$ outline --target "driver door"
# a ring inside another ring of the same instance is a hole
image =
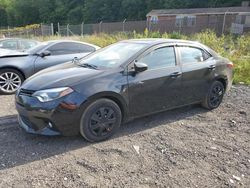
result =
[[[167,46],[161,45],[152,49],[151,49],[141,56],[137,61],[145,64],[148,66],[148,70],[138,73],[133,74],[129,74],[128,78],[129,86],[129,105],[130,115],[133,117],[149,114],[154,112],[161,111],[175,107],[181,105],[181,99],[180,101],[181,91],[181,69],[179,65],[176,60],[175,46]],[[134,67],[133,63],[128,67],[129,71]]]

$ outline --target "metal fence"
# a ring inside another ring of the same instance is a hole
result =
[[[195,33],[200,32],[207,29],[214,30],[218,34],[225,34],[229,33],[240,34],[250,31],[250,15],[242,15],[242,13],[233,13],[235,14],[205,15],[190,16],[184,15],[175,15],[157,19],[150,19],[142,21],[129,21],[125,20],[121,22],[115,22],[107,23],[103,22],[92,24],[87,24],[83,23],[76,25],[60,25],[60,23],[54,24],[40,24],[39,28],[27,29],[18,29],[16,30],[10,27],[4,28],[4,32],[0,27],[0,38],[1,34],[7,37],[20,37],[43,36],[49,36],[54,34],[64,36],[83,35],[87,35],[97,33],[133,32],[135,31],[139,33],[144,32],[146,28],[150,31],[157,31],[161,33],[167,32],[169,33],[176,32],[184,34],[191,34]]]
[[[250,13],[233,12],[235,13],[217,14],[212,14],[192,16],[188,15],[175,15],[163,17],[157,20],[153,20],[149,19],[144,21],[129,21],[125,20],[121,22],[114,22],[108,23],[102,22],[94,24],[84,24],[84,23],[77,25],[62,25],[58,24],[58,34],[63,36],[82,35],[105,32],[103,33],[126,32],[131,32],[135,31],[139,33],[144,32],[146,28],[150,31],[157,31],[161,33],[168,33],[177,32],[183,34],[191,34],[203,31],[209,29],[215,31],[218,35],[231,33],[234,34],[242,34],[250,31]]]
[[[139,32],[143,32],[147,27],[147,21],[128,21],[124,20],[123,22],[116,22],[106,23],[102,22],[94,24],[84,24],[84,23],[77,25],[69,25],[71,24],[65,25],[60,25],[58,22],[57,27],[58,28],[57,30],[59,35],[65,36],[80,35],[92,34],[97,33],[105,33],[124,32],[132,32],[134,31]]]
[[[7,38],[16,37],[25,38],[29,38],[33,36],[49,36],[54,35],[54,28],[53,24],[48,25],[44,24],[40,24],[39,27],[21,28],[7,27],[1,27],[0,30],[0,38],[3,37],[9,37]]]

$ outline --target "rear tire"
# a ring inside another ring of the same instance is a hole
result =
[[[211,110],[215,109],[219,107],[223,99],[223,97],[225,93],[225,89],[223,83],[219,81],[214,81],[216,82],[213,82],[203,102],[202,101],[202,106],[207,109],[210,110]]]
[[[22,74],[18,71],[14,69],[3,69],[1,70],[0,71],[0,94],[10,95],[15,93],[21,86],[24,81],[24,78]]]
[[[121,124],[122,119],[122,115],[121,111],[119,107],[114,101],[107,99],[98,99],[89,105],[85,110],[82,115],[80,125],[80,132],[83,137],[87,140],[91,142],[97,142],[105,140],[111,137],[119,128]]]

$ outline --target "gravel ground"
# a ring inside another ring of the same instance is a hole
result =
[[[234,86],[230,92],[225,98],[221,107],[211,112],[203,109],[197,105],[179,109],[136,120],[123,126],[115,137],[105,142],[93,144],[88,143],[79,136],[73,137],[46,137],[27,134],[18,128],[16,121],[16,113],[13,102],[13,96],[0,96],[1,107],[0,114],[0,187],[109,187],[249,187],[250,183],[250,87],[242,86]]]

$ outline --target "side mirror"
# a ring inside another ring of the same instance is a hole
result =
[[[46,51],[40,53],[39,56],[43,58],[43,57],[48,56],[52,55],[51,54],[51,52],[46,50]]]
[[[80,61],[80,58],[76,57],[75,56],[72,60],[72,63],[76,63]]]
[[[147,70],[148,68],[148,67],[145,63],[135,62],[134,65],[135,72],[143,72]]]

